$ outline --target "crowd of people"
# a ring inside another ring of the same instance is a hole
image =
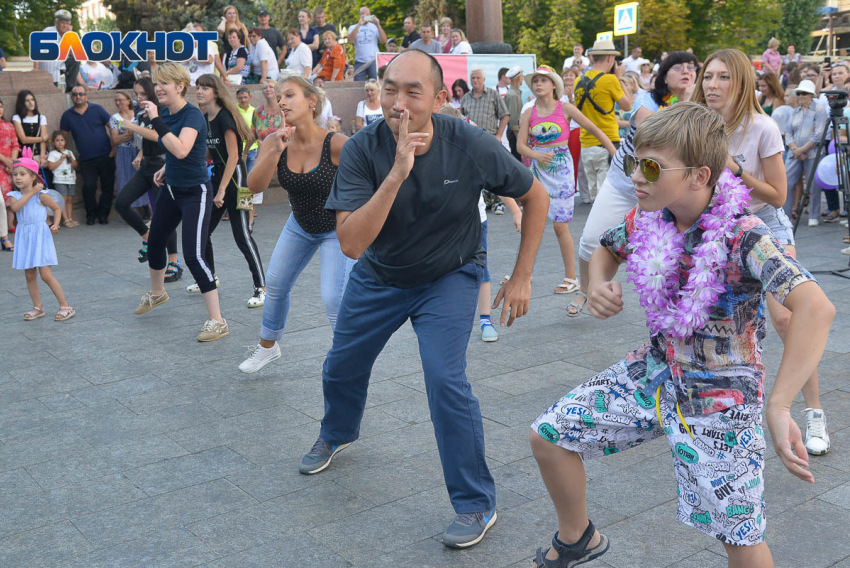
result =
[[[402,42],[387,37],[379,20],[364,6],[346,38],[356,46],[353,66],[344,61],[335,28],[320,11],[298,13],[299,26],[287,30],[286,44],[262,11],[258,27],[247,28],[234,7],[226,8],[220,29],[227,45],[205,62],[154,64],[133,82],[133,98],[116,91],[114,114],[87,100],[88,80],[71,84],[72,105],[52,134],[31,92],[19,92],[11,124],[0,120],[0,176],[9,212],[0,212],[0,245],[14,252],[13,267],[24,270],[33,305],[25,320],[45,316],[36,278],[39,274],[58,300],[57,322],[76,315],[51,269],[58,264],[53,234],[76,223],[69,205],[80,171],[87,224],[107,223],[117,176],[119,192],[115,208],[143,241],[137,260],[149,264],[150,286],[133,312],[141,317],[169,301],[166,283],[181,279],[176,230],[181,232],[183,260],[194,281],[186,292],[202,294],[207,314],[197,341],[216,341],[230,334],[218,297],[212,235],[226,214],[254,288],[246,307],[263,309],[258,342],[238,370],[254,374],[285,355],[281,349],[294,283],[317,251],[321,257],[320,292],[334,340],[321,371],[325,410],[318,438],[299,466],[304,475],[318,474],[358,438],[372,366],[390,337],[409,319],[417,336],[445,481],[456,516],[441,539],[449,547],[464,548],[478,544],[497,519],[496,487],[485,460],[482,415],[465,374],[465,354],[477,310],[481,341],[499,340],[490,309],[501,308],[499,325],[511,325],[529,311],[532,267],[548,218],[559,244],[565,274],[552,291],[570,297],[565,316],[613,317],[623,309],[622,285],[613,278],[624,263],[648,316],[649,342],[553,403],[531,426],[530,444],[558,515],[558,533],[533,559],[537,568],[576,565],[603,555],[611,544],[587,518],[583,460],[619,452],[665,435],[674,455],[679,520],[723,542],[731,566],[772,567],[765,531],[763,410],[778,458],[793,475],[813,482],[807,454],[824,455],[831,447],[816,374],[835,310],[809,272],[797,261],[792,219],[806,204],[794,185],[812,170],[829,111],[819,92],[842,88],[850,78],[848,63],[804,65],[791,48],[783,58],[774,40],[757,64],[737,49],[721,49],[701,61],[690,51],[664,52],[654,64],[636,46],[625,59],[610,40],[597,40],[588,54],[577,44],[559,72],[546,64],[525,75],[520,67],[500,69],[493,89],[481,68],[447,86],[434,53],[472,53],[464,34],[446,17],[436,26],[407,19]],[[291,211],[265,269],[252,230],[254,205],[275,176],[288,194]],[[521,241],[515,264],[492,299],[487,258],[487,213],[510,214]],[[348,76],[367,81],[352,138],[341,133],[321,85]],[[765,392],[761,349],[767,311],[786,351],[769,399]],[[264,104],[254,109],[247,90],[232,95],[225,84],[262,81]],[[577,248],[571,234],[577,193],[590,208]],[[824,222],[847,218],[836,191],[827,190]],[[790,417],[791,402],[800,391],[806,402],[805,436]],[[815,183],[808,198],[810,227],[821,222],[821,187]],[[379,41],[403,52],[379,70],[374,58]],[[198,107],[185,100],[189,87],[196,86]],[[78,141],[78,156],[66,148],[69,135]],[[17,221],[15,244],[7,237]]]

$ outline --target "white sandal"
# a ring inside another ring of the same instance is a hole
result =
[[[561,284],[557,285],[553,292],[556,294],[570,294],[575,292],[580,289],[577,279],[564,278],[563,282]]]

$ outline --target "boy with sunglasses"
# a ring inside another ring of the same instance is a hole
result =
[[[765,334],[764,295],[768,292],[793,312],[790,328],[795,341],[789,342],[765,411],[775,450],[788,471],[806,481],[813,482],[799,428],[790,417],[790,404],[821,358],[835,310],[809,273],[784,251],[763,223],[745,209],[750,196],[737,177],[724,170],[728,149],[723,119],[705,107],[686,101],[647,118],[634,135],[634,155],[625,156],[624,170],[634,181],[639,202],[620,225],[605,232],[590,262],[589,312],[603,320],[623,310],[621,283],[613,281],[620,264],[627,262],[630,281],[634,282],[650,328],[650,342],[578,387],[547,409],[532,425],[530,443],[558,515],[559,526],[549,550],[538,549],[534,565],[549,568],[569,568],[602,555],[609,547],[608,539],[597,532],[587,516],[583,460],[626,450],[663,435],[670,445],[677,484],[678,520],[724,542],[730,566],[773,567],[772,557],[764,539],[763,473],[766,448],[762,423],[764,376],[760,343]],[[636,490],[647,480],[635,480]]]

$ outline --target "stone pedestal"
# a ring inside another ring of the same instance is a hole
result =
[[[503,32],[501,2],[497,0],[466,0],[466,15],[467,35],[470,43],[503,43]]]

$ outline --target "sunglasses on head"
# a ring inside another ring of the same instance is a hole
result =
[[[655,160],[650,158],[637,159],[633,154],[625,154],[623,162],[623,169],[626,176],[631,177],[637,168],[640,167],[641,172],[644,177],[649,183],[656,183],[660,177],[662,171],[675,170],[683,170],[696,169],[696,167],[666,168],[662,168],[660,164]]]

